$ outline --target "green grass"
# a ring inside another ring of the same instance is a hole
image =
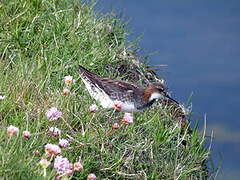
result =
[[[110,14],[99,14],[93,10],[94,2],[85,4],[78,1],[50,0],[46,1],[36,0],[2,0],[0,5],[0,95],[6,96],[5,100],[0,100],[0,157],[0,178],[5,179],[52,179],[57,174],[51,165],[47,170],[47,176],[43,178],[43,169],[37,164],[44,156],[44,145],[48,143],[58,144],[58,138],[49,136],[48,128],[54,126],[62,130],[61,138],[73,137],[74,139],[69,148],[62,148],[62,156],[67,157],[72,163],[80,160],[84,168],[82,172],[74,172],[72,179],[85,179],[89,173],[95,173],[98,179],[209,179],[209,174],[211,170],[207,170],[206,166],[210,153],[208,149],[204,147],[205,137],[198,133],[198,128],[194,129],[191,135],[187,134],[187,129],[181,129],[169,108],[161,108],[157,105],[150,109],[134,114],[136,120],[130,125],[121,124],[121,128],[117,130],[112,130],[113,123],[122,120],[123,113],[114,114],[101,108],[95,113],[89,113],[88,109],[91,104],[96,103],[88,94],[77,73],[78,66],[82,65],[91,70],[105,76],[123,79],[133,80],[134,76],[131,71],[143,73],[147,65],[142,64],[136,65],[134,53],[137,48],[134,43],[126,41],[127,34],[126,25],[122,21]],[[45,114],[47,110],[54,106],[63,112],[62,118],[55,121],[49,121]],[[68,87],[71,91],[70,96],[65,96],[61,93],[65,86],[63,80],[65,75],[72,75],[76,81],[72,86]],[[17,136],[9,137],[5,130],[10,124],[19,127],[20,131]],[[31,139],[24,139],[21,135],[24,130],[29,130],[32,134]],[[118,70],[125,64],[129,70],[124,70],[121,74]],[[134,83],[144,84],[146,76]],[[40,156],[33,155],[35,150],[40,150]],[[187,145],[182,145],[183,140],[187,141]]]

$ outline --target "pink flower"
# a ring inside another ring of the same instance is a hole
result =
[[[66,85],[71,85],[73,82],[74,81],[72,76],[69,75],[64,77],[64,81]]]
[[[130,124],[133,123],[133,117],[131,113],[125,113],[123,118],[123,122],[126,124]]]
[[[31,135],[29,131],[23,131],[23,137],[27,139],[30,138]]]
[[[39,161],[39,165],[43,167],[45,170],[50,164],[50,162],[46,159],[42,159]]]
[[[45,151],[48,157],[49,156],[55,156],[61,153],[61,150],[59,146],[58,145],[50,144],[46,144],[45,147]]]
[[[19,128],[12,125],[10,125],[7,129],[7,134],[10,136],[14,136],[15,135],[19,132]]]
[[[69,144],[70,143],[74,141],[74,138],[73,137],[69,137],[68,140]]]
[[[96,180],[96,175],[92,173],[91,173],[87,176],[87,180]]]
[[[79,172],[81,172],[83,169],[83,167],[81,163],[79,162],[75,162],[73,165],[73,167],[74,171]]]
[[[0,100],[6,99],[5,98],[5,96],[0,95]]]
[[[35,156],[40,156],[41,155],[39,151],[40,150],[36,150],[33,152]]]
[[[46,113],[46,116],[52,120],[57,120],[62,114],[62,112],[58,111],[59,110],[55,107],[50,108]]]
[[[89,111],[92,112],[96,112],[98,110],[98,106],[96,104],[92,104],[89,108]]]
[[[49,133],[53,136],[57,137],[58,136],[61,134],[61,130],[56,127],[50,127],[49,129]]]
[[[114,101],[114,105],[115,109],[120,111],[121,110],[123,106],[123,102],[119,101]]]
[[[112,127],[112,129],[119,129],[120,127],[121,126],[117,123],[114,123]]]
[[[62,156],[56,156],[54,163],[54,167],[57,171],[59,174],[63,174],[71,172],[69,171],[72,170],[73,166],[69,161],[67,158],[63,158]]]
[[[70,90],[66,88],[64,89],[63,90],[63,94],[66,96],[70,94]]]
[[[59,142],[59,146],[64,147],[70,146],[69,145],[69,141],[65,139],[60,139]]]

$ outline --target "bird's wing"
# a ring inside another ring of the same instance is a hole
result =
[[[114,105],[114,101],[118,101],[135,103],[135,99],[139,99],[137,96],[143,92],[143,88],[131,83],[124,81],[118,80],[114,80],[107,78],[100,77],[100,76],[85,69],[84,67],[80,66],[79,72],[80,76],[84,83],[88,91],[93,98],[100,102],[103,107],[108,108],[112,107]]]
[[[114,80],[107,78],[101,78],[98,83],[99,83],[99,86],[108,94],[111,99],[120,101],[125,102],[130,102],[134,103],[138,98],[137,96],[141,94],[141,90],[143,93],[143,88],[131,83],[124,81],[118,80]]]

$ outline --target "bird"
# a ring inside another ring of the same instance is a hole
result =
[[[125,112],[132,113],[140,111],[145,109],[153,105],[156,100],[161,99],[167,99],[174,103],[179,104],[178,102],[169,96],[165,84],[159,82],[155,82],[150,84],[146,87],[139,86],[129,82],[121,80],[116,80],[104,77],[101,76],[95,73],[91,72],[82,66],[80,66],[78,72],[78,73],[90,95],[93,98],[100,103],[101,106],[108,109],[115,108],[115,110]]]

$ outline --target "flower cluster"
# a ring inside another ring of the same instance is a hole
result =
[[[12,125],[10,125],[7,129],[7,134],[10,136],[14,136],[15,135],[19,132],[19,128]]]
[[[83,171],[83,167],[81,163],[80,162],[76,162],[73,164],[73,168],[75,172],[79,172]]]
[[[33,152],[35,156],[40,156],[41,154],[39,150],[34,150],[34,152]]]
[[[29,131],[23,131],[23,137],[27,139],[30,138],[31,135]]]
[[[38,166],[43,167],[44,171],[43,175],[46,176],[47,168],[53,168],[56,172],[58,177],[70,176],[77,172],[81,172],[85,169],[80,161],[71,162],[68,158],[63,155],[62,151],[74,148],[69,146],[74,143],[69,140],[71,139],[67,139],[61,138],[62,134],[61,130],[54,126],[59,123],[55,120],[57,120],[62,117],[63,113],[56,107],[51,107],[45,111],[45,115],[49,120],[55,122],[49,122],[55,124],[53,127],[50,126],[46,134],[54,137],[54,141],[56,141],[56,137],[59,140],[57,144],[48,143],[47,145],[46,142],[42,148],[44,149],[43,153],[39,150],[36,149],[32,152],[35,158],[39,158]],[[69,95],[71,86],[75,82],[72,76],[69,75],[64,77],[64,81],[65,85],[62,92],[65,96]],[[19,128],[10,124],[7,128],[7,133],[10,137],[15,136],[20,132]],[[21,130],[21,136],[17,136],[27,139],[30,139],[32,135],[29,130]],[[96,104],[92,104],[89,108],[89,112],[94,113],[98,111],[98,107]],[[117,100],[115,106],[117,110],[121,110],[123,103]],[[95,180],[97,175],[90,173],[87,177],[88,180]],[[113,124],[113,129],[117,129],[121,126],[117,123]],[[0,101],[5,99],[5,96],[0,96]],[[43,133],[37,133],[41,135]]]
[[[79,172],[83,171],[83,167],[81,163],[80,162],[70,163],[68,159],[61,156],[56,156],[55,161],[54,159],[54,164],[53,166],[55,170],[56,170],[58,174],[62,174],[71,175],[74,173],[72,172]]]
[[[40,158],[39,164],[44,170],[44,176],[46,176],[46,169],[52,166],[57,173],[57,179],[65,176],[72,176],[74,172],[81,172],[84,170],[83,165],[79,161],[72,163],[67,157],[63,157],[61,148],[67,150],[72,148],[66,148],[70,146],[70,140],[68,139],[61,138],[61,130],[56,127],[50,127],[48,130],[48,135],[50,134],[52,136],[59,139],[58,145],[49,143],[44,146],[45,154],[40,153],[40,151],[36,150],[34,152],[35,156]],[[54,121],[58,119],[62,116],[62,112],[56,107],[52,107],[47,110],[45,114],[50,121]],[[64,78],[65,85],[68,87],[63,89],[63,95],[68,96],[70,93],[69,86],[73,84],[74,80],[72,76],[69,75]],[[7,135],[12,136],[19,134],[19,128],[12,125],[7,127]],[[129,113],[125,113],[122,122],[126,124],[129,124],[133,123],[133,116]],[[123,102],[119,101],[114,101],[115,110],[121,111],[123,107]],[[89,108],[89,112],[94,113],[99,110],[97,104],[92,104]],[[30,139],[31,135],[30,131],[26,130],[22,132],[22,137],[26,139]],[[91,173],[87,175],[87,180],[94,180],[97,178],[95,174]],[[119,129],[121,122],[113,124],[112,129]],[[5,96],[0,96],[0,100],[4,100]]]
[[[61,148],[59,147],[67,147],[70,145],[70,141],[66,139],[59,139],[59,145],[53,144],[47,144],[44,146],[45,150],[45,154],[44,157],[46,158],[42,158],[39,163],[43,168],[44,172],[43,174],[46,175],[46,167],[47,169],[50,165],[53,158],[54,159],[53,163],[53,167],[56,171],[57,172],[56,179],[61,179],[61,177],[66,176],[66,177],[70,176],[75,172],[81,172],[83,169],[83,167],[81,163],[79,162],[71,163],[68,159],[68,158],[61,156],[62,152]],[[48,131],[50,134],[56,137],[57,137],[61,134],[61,130],[55,127],[51,127]],[[40,155],[39,151],[35,151],[34,153],[36,156],[40,156]],[[51,158],[49,161],[48,158]]]
[[[96,175],[92,173],[91,173],[87,176],[87,180],[96,180]]]
[[[63,91],[63,95],[67,96],[68,95],[70,94],[70,90],[66,88],[64,88]]]
[[[123,122],[126,124],[132,124],[133,122],[133,117],[131,113],[125,113],[123,118]]]
[[[69,162],[70,161],[66,158],[61,157],[63,156],[56,156],[56,157],[54,161],[54,167],[57,171],[57,173],[62,174],[73,172],[72,170],[73,168],[73,164]]]
[[[114,123],[112,127],[112,129],[119,129],[120,127],[119,123]]]
[[[56,127],[50,127],[48,132],[53,136],[55,137],[60,136],[61,132],[61,130]]]
[[[89,111],[92,112],[96,112],[98,110],[98,106],[96,104],[92,104],[89,108]]]
[[[66,76],[64,78],[64,82],[66,86],[68,86],[72,85],[75,81],[71,75]],[[68,88],[64,88],[63,91],[63,95],[67,96],[68,95],[70,94],[70,90]]]
[[[45,147],[45,152],[48,157],[57,156],[55,155],[61,154],[61,150],[59,146],[54,144],[46,144]]]
[[[19,132],[19,128],[15,126],[11,125],[7,127],[7,133],[9,136],[13,136],[18,134]],[[23,131],[23,135],[22,133],[23,138],[29,139],[31,135],[32,134],[28,131],[27,130]]]
[[[65,84],[69,86],[70,85],[74,83],[74,80],[72,76],[70,75],[66,76],[65,75],[64,80]]]
[[[60,139],[59,142],[59,146],[61,147],[65,147],[69,146],[69,141],[65,139]]]
[[[52,120],[56,120],[62,116],[62,112],[61,112],[55,107],[50,108],[46,113],[46,115],[50,120],[54,121]]]

